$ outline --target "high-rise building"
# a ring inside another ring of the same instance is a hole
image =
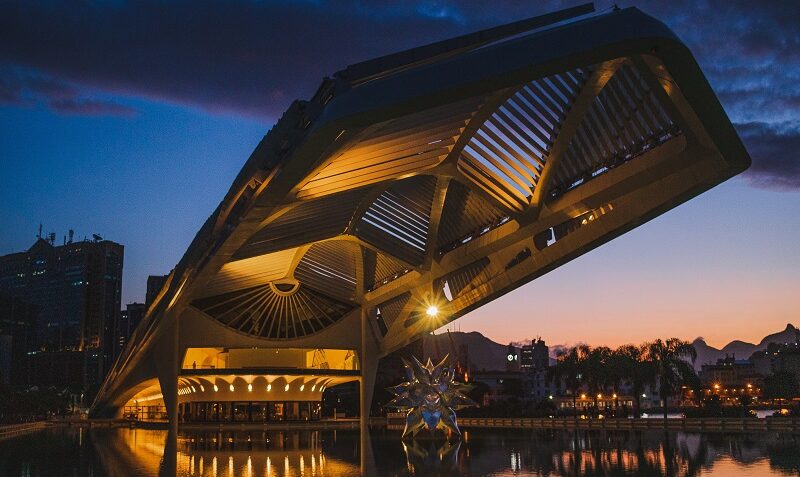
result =
[[[144,317],[147,308],[145,304],[133,302],[126,305],[126,309],[120,311],[119,325],[117,329],[117,339],[115,343],[114,360],[118,356],[124,346],[129,340],[133,332]]]
[[[529,371],[546,369],[549,365],[549,349],[544,340],[540,338],[532,340],[531,345],[524,345],[521,347],[520,366],[522,370]]]
[[[115,338],[119,324],[124,247],[95,235],[93,239],[73,242],[65,240],[63,245],[55,245],[55,233],[44,239],[41,235],[29,250],[0,257],[0,290],[38,307],[38,318],[35,350],[31,352],[33,369],[31,378],[34,384],[77,385],[89,386],[98,384],[112,364]],[[52,368],[49,363],[61,363],[71,361],[69,374],[44,372]],[[46,355],[56,353],[58,359]]]
[[[165,275],[152,275],[148,276],[147,283],[145,305],[145,309],[149,308],[152,303],[153,303],[166,282],[169,276],[169,274]]]
[[[28,353],[35,350],[35,344],[36,322],[38,311],[37,307],[31,304],[14,297],[6,293],[0,292],[0,384],[29,384],[30,371],[29,373]]]

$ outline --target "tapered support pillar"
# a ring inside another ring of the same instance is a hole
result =
[[[164,335],[162,341],[153,352],[154,363],[169,422],[168,433],[166,438],[163,457],[159,471],[159,476],[175,476],[177,471],[177,454],[178,412],[178,376],[180,368],[180,361],[177,323],[173,323],[170,328]]]
[[[177,433],[178,425],[178,376],[180,367],[178,347],[178,328],[176,324],[173,324],[168,332],[164,334],[162,341],[156,348],[153,353],[154,364],[169,421],[169,430]]]
[[[369,322],[366,310],[362,309],[361,314],[361,368],[360,391],[360,429],[361,471],[362,475],[375,475],[375,464],[369,431],[369,420],[379,357],[379,346]]]

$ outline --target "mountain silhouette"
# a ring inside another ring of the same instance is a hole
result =
[[[791,343],[798,339],[798,335],[800,332],[792,323],[786,325],[785,329],[779,332],[768,335],[761,340],[758,344],[754,344],[739,340],[732,341],[720,349],[708,345],[702,337],[699,337],[692,342],[697,352],[697,359],[695,362],[695,366],[698,370],[702,364],[711,364],[716,363],[717,359],[723,358],[727,355],[734,355],[738,359],[747,359],[756,351],[763,350],[771,343]]]

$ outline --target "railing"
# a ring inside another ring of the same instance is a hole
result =
[[[15,437],[25,433],[26,433],[42,429],[47,425],[44,421],[32,422],[12,425],[0,426],[0,439]]]
[[[653,418],[641,419],[576,419],[572,417],[560,417],[558,418],[461,418],[457,421],[460,427],[528,428],[537,429],[585,429],[626,430],[659,429],[701,431],[777,431],[800,432],[800,418],[784,417],[750,418],[686,418],[662,419]]]

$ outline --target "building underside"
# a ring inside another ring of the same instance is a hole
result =
[[[238,413],[236,407],[212,408],[216,402],[302,403],[308,417],[326,387],[350,381],[361,381],[362,414],[368,410],[378,358],[663,213],[748,168],[750,158],[689,50],[661,23],[633,8],[590,16],[590,5],[538,17],[353,65],[325,79],[311,101],[295,101],[251,155],[222,202],[200,230],[106,380],[91,410],[95,416],[118,416],[127,411],[141,415],[148,403],[163,407],[175,427],[179,414]],[[575,293],[591,291],[590,283],[575,283]],[[256,412],[271,413],[266,403]]]

